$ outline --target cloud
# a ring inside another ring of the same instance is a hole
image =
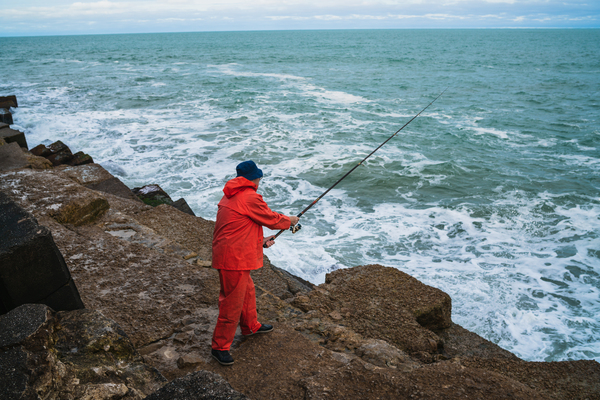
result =
[[[9,9],[4,9],[0,37],[12,34],[59,33],[96,33],[205,30],[366,28],[400,28],[409,27],[434,28],[514,26],[519,27],[529,24],[539,27],[568,26],[600,27],[600,6],[599,2],[573,1],[566,3],[556,0],[338,0],[244,0],[120,0],[81,1],[57,0],[49,3],[44,0],[22,0],[12,3]]]

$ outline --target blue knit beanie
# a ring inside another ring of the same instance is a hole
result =
[[[252,160],[248,160],[241,163],[236,167],[237,177],[241,176],[251,181],[263,177],[263,173]]]

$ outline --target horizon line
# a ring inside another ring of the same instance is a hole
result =
[[[300,28],[296,29],[258,29],[236,30],[177,31],[165,32],[121,32],[99,33],[84,33],[56,34],[52,33],[44,34],[6,35],[0,34],[0,38],[22,38],[45,37],[82,36],[130,35],[165,34],[209,33],[232,33],[255,32],[283,32],[306,31],[366,31],[370,30],[374,31],[395,30],[589,30],[600,29],[600,27],[512,27],[465,27],[457,28],[453,27],[435,28],[334,28],[304,29]]]

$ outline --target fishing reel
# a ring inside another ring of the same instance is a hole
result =
[[[292,226],[290,226],[289,230],[294,234],[300,230],[302,226],[300,225],[302,224],[297,223],[296,225]]]

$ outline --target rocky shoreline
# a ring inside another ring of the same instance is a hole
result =
[[[360,266],[328,273],[325,284],[315,286],[272,265],[265,256],[265,267],[252,273],[256,285],[259,319],[275,325],[275,331],[268,335],[236,336],[232,353],[236,361],[232,367],[223,367],[210,358],[210,339],[216,319],[219,284],[217,271],[210,268],[213,222],[194,216],[163,193],[159,202],[139,200],[152,190],[131,190],[101,166],[92,162],[76,165],[56,164],[19,143],[13,134],[0,138],[0,192],[50,231],[76,285],[86,309],[57,312],[43,305],[23,305],[0,316],[0,391],[11,398],[104,399],[245,399],[375,399],[382,398],[433,399],[600,399],[600,364],[590,360],[555,362],[526,362],[451,321],[451,299],[447,294],[397,270],[378,265]]]

